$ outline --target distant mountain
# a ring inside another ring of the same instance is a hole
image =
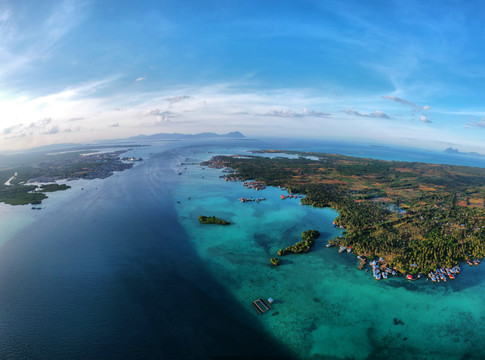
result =
[[[460,153],[458,149],[454,149],[451,147],[448,148],[443,151],[444,152],[450,154],[458,154]]]
[[[474,156],[481,156],[479,157],[485,156],[484,154],[482,154],[475,152],[460,152],[457,147],[457,149],[452,149],[454,148],[450,147],[446,149],[442,152],[449,154],[456,154]]]
[[[195,134],[165,133],[161,133],[150,135],[140,135],[128,138],[104,140],[97,140],[87,144],[85,143],[66,143],[45,145],[28,149],[16,151],[6,151],[1,153],[0,157],[25,153],[40,153],[66,151],[70,151],[94,149],[112,147],[147,146],[145,145],[134,145],[133,142],[156,140],[186,140],[209,139],[213,138],[222,139],[245,139],[244,135],[238,131],[222,134],[218,134],[210,132]]]
[[[194,139],[217,138],[225,138],[236,139],[245,138],[245,136],[238,131],[220,135],[215,133],[209,132],[194,134],[167,133],[161,133],[150,135],[140,135],[124,139],[119,140],[137,140],[135,141],[144,140],[183,140]]]

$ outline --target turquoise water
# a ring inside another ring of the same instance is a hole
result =
[[[285,193],[275,187],[259,191],[244,188],[241,183],[226,182],[219,178],[222,171],[190,165],[182,175],[174,196],[181,203],[176,207],[180,222],[186,230],[197,252],[211,273],[267,332],[305,358],[365,359],[369,358],[442,359],[483,358],[485,354],[482,344],[485,331],[485,285],[483,268],[465,268],[457,281],[444,284],[432,284],[424,281],[408,282],[400,277],[378,282],[367,272],[358,270],[355,255],[339,254],[335,248],[327,249],[324,245],[327,239],[339,235],[339,231],[333,228],[332,221],[338,214],[330,209],[317,209],[299,205],[295,199],[280,200],[279,194]],[[268,261],[279,249],[299,241],[301,232],[310,228],[319,230],[323,234],[309,254],[283,256],[280,267],[272,267]],[[259,315],[249,306],[251,300],[270,297],[276,300],[271,312]],[[231,226],[202,225],[197,220],[198,215],[213,215],[233,222]],[[208,159],[212,155],[201,149],[199,153],[189,153],[187,161],[195,163]],[[241,197],[266,197],[266,201],[258,203],[240,203],[237,199]],[[213,153],[229,153],[228,149],[212,150]]]
[[[326,240],[340,233],[331,224],[337,213],[330,209],[316,209],[300,205],[296,199],[280,200],[281,189],[269,188],[258,192],[219,178],[221,171],[198,166],[199,162],[217,154],[242,153],[263,144],[227,141],[215,144],[179,142],[162,143],[132,151],[147,160],[131,169],[102,180],[72,182],[69,191],[51,193],[38,212],[26,207],[0,206],[0,359],[212,359],[216,356],[298,357],[304,359],[478,359],[485,358],[483,345],[485,312],[485,266],[465,267],[455,282],[432,284],[423,281],[409,282],[398,278],[376,282],[369,272],[358,271],[356,257],[325,248]],[[322,235],[310,253],[283,257],[280,267],[270,266],[270,260],[278,250],[299,240],[302,231],[310,228],[319,230]],[[249,304],[254,300],[269,297],[275,299],[272,310],[259,316]],[[215,215],[234,223],[226,227],[199,224],[198,215]],[[266,197],[266,202],[239,203],[240,196]]]

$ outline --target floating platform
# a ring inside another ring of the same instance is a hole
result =
[[[261,314],[271,309],[270,305],[266,303],[263,299],[257,299],[251,303],[252,307],[260,314]]]

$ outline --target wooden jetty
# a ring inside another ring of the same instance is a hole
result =
[[[264,313],[266,311],[270,310],[271,307],[262,299],[257,299],[251,303],[252,307],[260,314]]]

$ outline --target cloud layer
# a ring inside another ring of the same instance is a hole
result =
[[[382,98],[385,99],[393,101],[397,103],[411,107],[412,109],[420,111],[427,110],[430,108],[428,105],[423,106],[419,106],[412,102],[395,96],[387,95],[383,95]]]
[[[384,113],[384,112],[377,110],[371,113],[367,113],[359,112],[353,109],[345,109],[344,112],[348,114],[361,117],[374,118],[390,119],[391,117]]]

